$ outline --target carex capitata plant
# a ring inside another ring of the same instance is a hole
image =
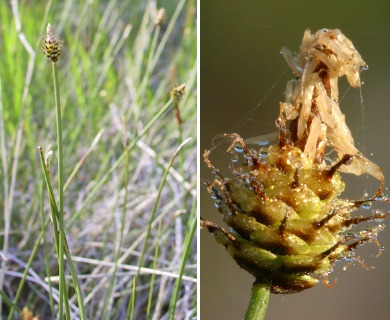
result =
[[[63,41],[59,38],[55,36],[51,24],[49,23],[46,31],[46,35],[42,36],[42,52],[52,61],[53,82],[56,112],[57,148],[58,176],[58,198],[56,201],[51,184],[49,166],[49,156],[44,157],[42,147],[38,147],[40,155],[42,167],[48,191],[51,211],[51,218],[58,259],[58,267],[60,280],[59,283],[59,296],[58,315],[61,320],[65,312],[66,319],[71,319],[71,313],[67,293],[68,291],[65,276],[64,255],[66,256],[75,289],[79,307],[80,318],[85,319],[84,309],[82,295],[79,282],[78,283],[77,273],[72,261],[66,238],[64,227],[64,160],[62,132],[62,121],[59,82],[57,67],[57,63],[63,48]]]

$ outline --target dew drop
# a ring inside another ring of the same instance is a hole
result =
[[[381,201],[386,199],[387,197],[382,193],[380,194],[376,197],[376,200]]]
[[[268,155],[268,149],[266,148],[260,148],[259,153],[260,157],[262,158],[266,158]]]
[[[248,155],[244,157],[244,160],[245,164],[249,166],[253,166],[253,157],[250,155]]]
[[[364,209],[370,209],[372,205],[372,202],[370,201],[366,201],[362,203],[361,204],[361,208]]]
[[[235,163],[238,162],[238,158],[239,159],[237,154],[235,153],[234,153],[231,158],[231,161]]]
[[[234,145],[234,148],[236,152],[241,153],[243,152],[243,148],[241,144],[238,143]]]
[[[218,208],[222,206],[222,201],[218,199],[218,201],[217,199],[214,203],[216,208]]]
[[[353,232],[349,232],[344,235],[348,238],[355,238],[358,236]]]
[[[385,213],[378,210],[376,210],[375,213],[375,218],[379,221],[380,221],[386,217],[387,215]]]

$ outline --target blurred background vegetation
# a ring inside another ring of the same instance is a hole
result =
[[[363,85],[361,91],[349,87],[345,79],[340,80],[340,105],[359,149],[383,169],[385,177],[390,178],[389,124],[390,118],[389,99],[390,77],[390,21],[388,17],[390,6],[387,2],[376,3],[364,1],[275,1],[202,1],[200,9],[201,60],[200,99],[201,152],[211,146],[211,140],[216,134],[235,132],[246,138],[275,132],[275,120],[279,113],[279,102],[284,101],[285,83],[294,76],[279,52],[283,45],[297,52],[305,29],[338,28],[351,40],[370,68],[361,74]],[[344,272],[341,263],[330,276],[330,281],[338,279],[336,286],[331,290],[320,284],[312,289],[288,296],[272,295],[266,319],[314,319],[318,320],[337,319],[388,319],[390,312],[388,300],[390,284],[390,230],[386,229],[379,237],[380,242],[386,249],[378,259],[374,258],[378,251],[375,245],[362,248],[360,252],[368,265],[374,265],[375,269],[368,271],[357,265],[350,267]],[[204,229],[201,233],[201,319],[242,319],[247,306],[253,278],[238,267],[225,251]],[[351,181],[344,195],[353,199],[362,197],[364,193],[373,194],[378,185],[376,180],[346,177],[346,182]],[[218,213],[205,188],[201,187],[201,215],[206,219],[221,223]],[[211,159],[219,168],[227,169],[228,159],[223,146],[215,150]],[[209,171],[201,161],[201,178],[211,178]]]
[[[13,0],[0,2],[0,138],[1,144],[0,195],[0,243],[1,257],[0,290],[2,294],[1,319],[8,315],[9,305],[6,300],[13,301],[22,276],[49,211],[37,149],[38,145],[56,152],[55,113],[51,63],[41,51],[41,38],[49,21],[55,33],[64,40],[64,50],[58,62],[64,129],[65,177],[76,171],[65,193],[65,231],[82,285],[87,315],[91,319],[123,319],[129,308],[130,297],[136,297],[133,313],[135,319],[184,319],[196,317],[196,239],[193,235],[196,216],[196,71],[196,0],[168,1],[115,0],[87,1]],[[17,305],[20,310],[24,305],[44,319],[54,319],[56,314],[55,292],[47,287],[47,275],[58,275],[52,231],[49,226],[31,263],[27,280]],[[181,83],[186,83],[186,92],[179,106],[182,123],[176,121],[175,104],[152,125],[145,135],[140,135],[157,113],[170,99],[170,89]],[[187,141],[179,152],[165,181],[163,176],[175,152],[183,141]],[[51,171],[53,185],[57,180],[56,157],[52,156]],[[160,8],[165,8],[165,18],[160,22],[154,21]],[[135,288],[132,282],[139,266],[143,268]],[[140,265],[140,256],[145,243],[146,247],[144,262]],[[137,145],[127,153],[125,148],[135,140]],[[70,303],[75,306],[74,291],[70,289]],[[148,237],[146,232],[149,223],[152,229]],[[161,195],[157,190],[164,181]],[[152,221],[153,208],[158,208]],[[53,280],[54,288],[59,284]]]

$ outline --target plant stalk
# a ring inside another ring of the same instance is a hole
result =
[[[252,291],[249,304],[246,312],[244,320],[264,320],[269,300],[271,281],[262,278],[260,282],[257,278],[252,287]]]
[[[64,185],[63,160],[62,128],[62,119],[60,101],[60,97],[58,75],[56,63],[52,62],[54,89],[56,110],[57,144],[58,149],[57,153],[58,163],[58,205],[59,213],[58,217],[59,239],[58,258],[59,270],[59,275],[64,274],[64,243],[63,239],[65,238],[64,231],[64,194],[63,189]],[[60,280],[59,287],[60,296],[59,307],[59,315],[62,315],[63,302],[66,297],[64,297],[64,287],[67,284]]]

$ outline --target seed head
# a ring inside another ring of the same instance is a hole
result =
[[[170,92],[170,94],[171,98],[177,102],[179,102],[182,98],[185,92],[185,89],[186,85],[184,84],[180,84],[182,85],[176,85]]]
[[[307,30],[298,54],[294,56],[287,48],[282,53],[298,78],[288,83],[286,94],[288,100],[280,105],[280,115],[277,121],[279,132],[279,143],[259,149],[253,147],[237,134],[223,134],[218,137],[229,142],[227,151],[231,156],[228,175],[223,174],[210,160],[211,149],[204,152],[204,161],[213,174],[215,179],[206,184],[224,221],[229,227],[229,231],[212,222],[202,219],[201,224],[215,237],[216,241],[224,246],[240,267],[255,276],[257,281],[271,282],[271,292],[276,293],[292,293],[301,291],[316,285],[322,276],[327,284],[327,276],[337,261],[357,262],[364,266],[363,260],[354,251],[364,243],[373,242],[380,248],[377,235],[385,226],[380,223],[361,230],[355,226],[365,222],[381,222],[390,213],[369,209],[373,201],[390,201],[381,194],[384,182],[382,171],[379,167],[361,155],[354,145],[351,133],[346,125],[344,116],[339,109],[337,82],[338,77],[346,75],[352,86],[360,86],[359,71],[365,64],[351,42],[338,30],[324,30],[313,35]],[[339,197],[346,188],[339,171],[358,175],[366,172],[381,181],[381,185],[373,197],[361,200],[350,200]],[[332,149],[337,155],[332,161],[324,156],[325,148]],[[359,209],[366,209],[367,214],[360,217],[352,214]]]
[[[47,27],[46,34],[45,36],[42,36],[43,43],[42,48],[44,54],[53,62],[57,62],[59,57],[61,54],[63,46],[63,42],[60,38],[56,38],[54,34],[50,22]]]
[[[161,26],[165,20],[166,19],[165,10],[164,8],[160,8],[157,12],[154,18],[154,24],[157,26]]]

